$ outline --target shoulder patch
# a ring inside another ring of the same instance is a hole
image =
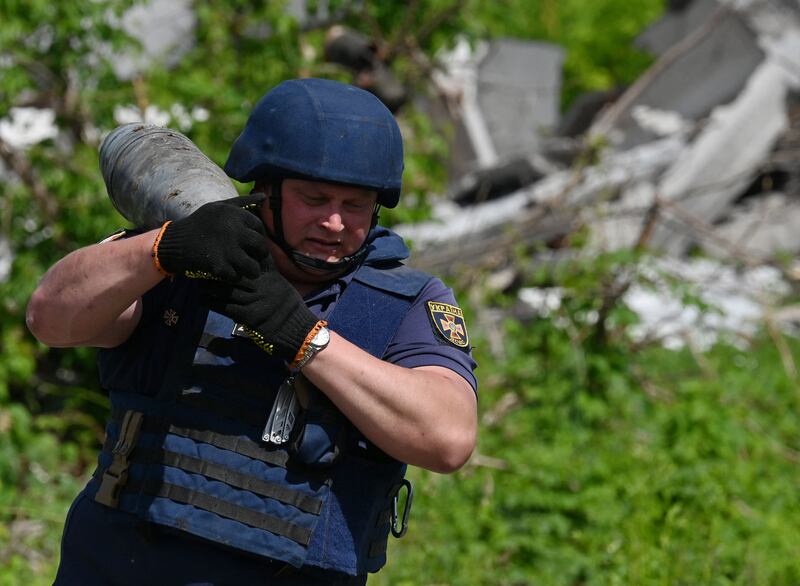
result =
[[[448,342],[460,348],[467,348],[469,341],[468,334],[462,311],[459,307],[444,303],[432,301],[427,301],[428,312],[436,331]]]

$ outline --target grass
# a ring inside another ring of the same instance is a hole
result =
[[[701,356],[656,348],[624,356],[623,366],[605,370],[602,384],[589,394],[570,366],[570,345],[546,330],[551,356],[559,356],[559,368],[541,359],[542,337],[534,332],[518,353],[501,360],[479,355],[481,432],[477,455],[462,471],[446,477],[414,468],[410,474],[417,490],[408,534],[401,540],[391,540],[388,567],[368,581],[373,585],[643,585],[797,585],[800,579],[800,387],[769,337],[758,338],[747,351],[722,343]],[[58,559],[58,545],[66,509],[89,473],[85,448],[56,441],[56,435],[16,405],[0,410],[2,466],[0,480],[0,586],[51,584]],[[790,356],[798,356],[798,343],[788,341]]]

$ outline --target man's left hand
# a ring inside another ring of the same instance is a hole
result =
[[[243,279],[235,284],[228,284],[216,281],[200,281],[199,285],[202,302],[212,310],[232,318],[247,329],[248,333],[261,348],[290,362],[294,360],[309,334],[314,329],[319,320],[306,306],[298,291],[277,271],[273,260],[270,256],[264,269],[256,279]]]

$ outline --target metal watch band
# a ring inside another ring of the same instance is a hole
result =
[[[310,343],[305,353],[298,363],[295,365],[295,369],[299,370],[309,363],[313,357],[328,345],[330,338],[329,330],[323,326],[320,329]]]

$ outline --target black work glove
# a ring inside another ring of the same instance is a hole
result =
[[[269,255],[266,240],[266,233],[263,223],[258,215],[258,211],[265,198],[264,194],[253,194],[247,196],[207,203],[185,218],[170,223],[164,228],[160,239],[154,246],[154,260],[167,274],[208,279],[216,279],[233,282],[242,277],[256,278]]]
[[[204,281],[199,284],[201,302],[212,310],[227,316],[245,327],[248,334],[262,349],[291,363],[295,358],[308,336],[320,320],[306,306],[298,291],[277,271],[273,259],[269,255],[264,270],[254,279],[243,279],[234,284],[211,281]]]

